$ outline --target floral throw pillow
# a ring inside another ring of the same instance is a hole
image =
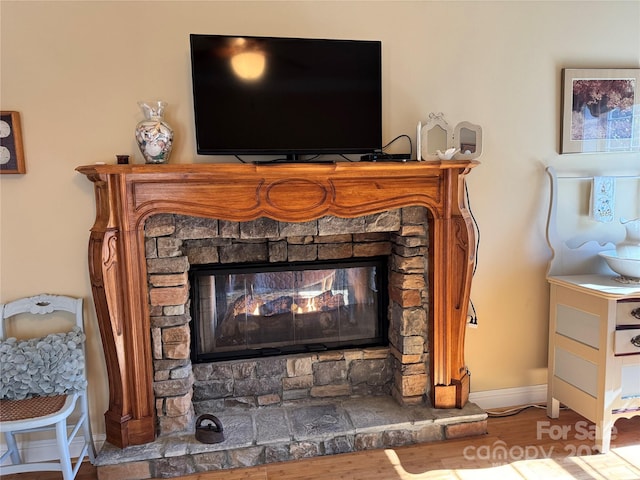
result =
[[[79,327],[75,327],[71,332],[51,334],[43,337],[24,340],[9,338],[0,341],[0,399],[16,400],[40,396],[50,396],[63,394],[83,389],[87,386],[83,371],[84,361],[82,345],[86,337]]]

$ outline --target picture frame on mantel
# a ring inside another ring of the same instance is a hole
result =
[[[640,152],[640,69],[562,69],[562,109],[560,154],[578,153],[633,152]]]
[[[26,170],[22,140],[22,135],[20,119],[20,114],[16,111],[0,111],[0,174],[25,174]]]

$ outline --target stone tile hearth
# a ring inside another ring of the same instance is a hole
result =
[[[249,409],[243,407],[227,408],[220,412],[210,412],[220,418],[224,431],[224,441],[216,444],[204,444],[196,440],[194,432],[162,436],[152,443],[121,449],[106,443],[97,458],[98,476],[101,480],[167,478],[213,470],[238,468],[270,463],[379,448],[386,448],[484,434],[487,426],[487,414],[473,403],[467,403],[463,409],[436,409],[423,406],[409,406],[399,407],[397,402],[389,396],[355,397],[339,400],[309,400],[286,402],[281,405]]]

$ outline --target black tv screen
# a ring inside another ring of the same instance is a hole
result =
[[[252,37],[190,34],[195,129],[198,155],[280,155],[290,159],[298,159],[303,155],[371,153],[382,148],[381,67],[381,41]]]

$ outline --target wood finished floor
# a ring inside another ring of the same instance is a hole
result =
[[[617,431],[610,454],[592,454],[592,442],[588,437],[593,426],[573,411],[563,410],[558,420],[547,419],[544,409],[531,408],[513,416],[488,419],[488,435],[477,437],[382,450],[375,450],[233,470],[203,473],[179,477],[180,480],[442,480],[446,479],[473,480],[495,479],[506,480],[572,479],[587,480],[640,480],[640,417],[619,420],[616,424]],[[0,480],[59,480],[63,477],[57,472],[40,472],[36,473],[0,476]],[[76,480],[97,480],[96,468],[88,464],[83,464]]]

